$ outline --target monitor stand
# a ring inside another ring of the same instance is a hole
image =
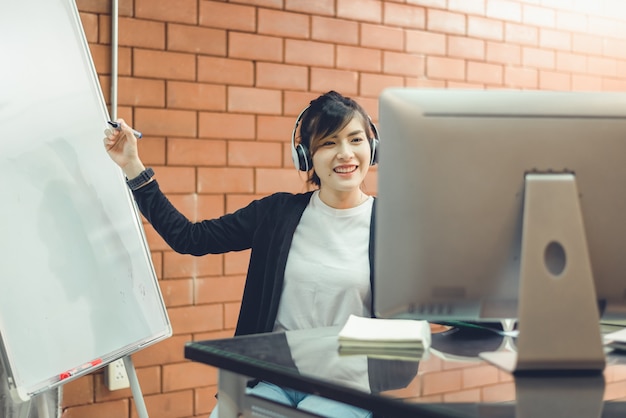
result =
[[[605,358],[600,330],[598,307],[575,176],[571,174],[526,174],[525,185],[519,291],[517,352],[507,351],[481,353],[480,357],[506,370],[517,374],[529,372],[602,372],[605,365]]]

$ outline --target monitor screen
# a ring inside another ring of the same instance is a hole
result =
[[[554,327],[578,328],[585,322],[595,340],[599,318],[626,318],[626,93],[613,93],[392,88],[384,90],[379,99],[379,121],[382,149],[379,160],[374,293],[374,312],[378,317],[438,320],[488,320],[519,317],[520,337],[533,323],[550,322],[546,317],[557,318]]]

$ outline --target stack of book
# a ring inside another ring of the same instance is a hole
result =
[[[429,348],[431,340],[430,327],[427,321],[403,319],[388,319],[368,318],[351,315],[338,334],[339,350],[339,355],[365,355],[371,358],[396,359],[417,361],[421,359],[425,351]]]

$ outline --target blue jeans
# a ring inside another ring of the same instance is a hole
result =
[[[261,381],[255,386],[246,390],[247,394],[255,395],[275,402],[319,415],[328,418],[372,418],[371,412],[360,408],[333,400],[285,388],[280,387],[271,383]],[[211,413],[210,418],[216,418],[219,402]]]

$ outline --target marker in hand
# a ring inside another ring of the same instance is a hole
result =
[[[112,121],[108,121],[108,124],[112,126],[112,127],[116,129],[121,130],[121,124],[117,122]],[[143,134],[140,132],[136,130],[132,129],[132,131],[135,137],[139,139],[142,138]]]

